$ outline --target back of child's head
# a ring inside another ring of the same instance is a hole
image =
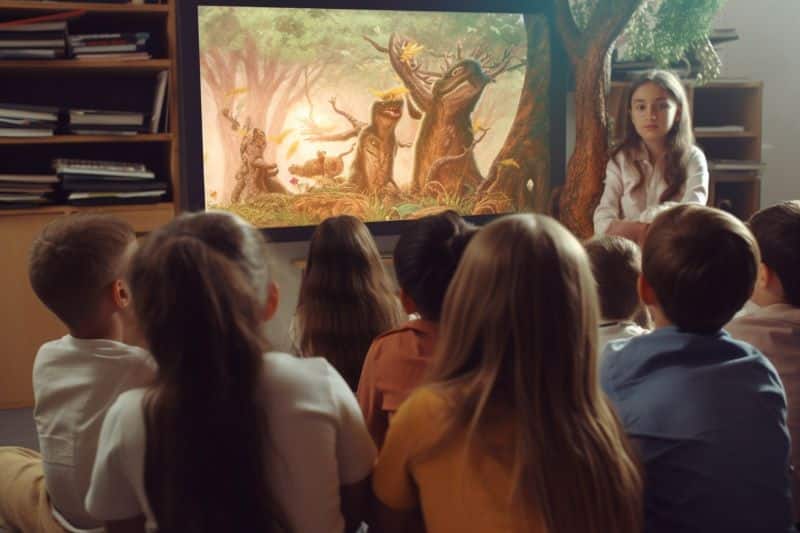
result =
[[[33,242],[29,264],[29,280],[34,291],[40,300],[71,330],[95,319],[103,293],[114,280],[124,278],[126,266],[126,254],[135,239],[134,231],[126,222],[110,215],[90,214],[79,214],[60,217],[47,225]]]
[[[773,271],[781,282],[786,300],[795,307],[800,307],[800,201],[786,201],[764,209],[754,214],[749,221],[748,225],[757,240],[760,249],[762,262]]]
[[[297,347],[301,355],[326,357],[355,391],[364,359],[372,341],[376,336],[395,327],[402,319],[402,312],[392,282],[383,265],[376,245],[369,231],[361,220],[351,216],[344,215],[325,219],[313,233],[299,295],[296,319],[299,335]]]
[[[131,267],[131,283],[134,294],[134,307],[152,352],[164,370],[170,370],[182,361],[172,360],[187,350],[199,349],[204,345],[195,343],[206,337],[206,352],[213,354],[213,346],[226,340],[223,334],[243,327],[245,322],[257,329],[261,326],[257,310],[265,301],[269,281],[265,242],[261,235],[253,228],[234,215],[221,212],[207,212],[181,215],[149,236],[134,257]],[[240,298],[230,299],[232,293],[238,294]],[[182,334],[196,329],[190,336]],[[236,325],[233,329],[228,323]]]
[[[396,245],[393,258],[396,277],[401,289],[412,299],[421,316],[426,320],[438,321],[445,294],[463,252],[476,229],[452,210],[443,213],[423,218],[413,223],[400,237]]]
[[[146,493],[161,531],[273,531],[282,519],[269,485],[264,451],[269,441],[269,428],[263,416],[262,360],[267,344],[261,329],[269,282],[265,242],[258,231],[234,215],[218,212],[183,214],[149,236],[133,258],[130,276],[135,309],[149,348],[159,366],[157,379],[145,395],[144,410],[147,436],[144,475]],[[224,438],[213,438],[216,433],[224,434]],[[224,461],[208,459],[225,457]]]
[[[731,215],[720,210],[694,204],[683,204],[667,211],[658,216],[650,227],[642,252],[642,274],[654,292],[659,306],[668,320],[682,330],[694,333],[714,333],[727,323],[749,298],[753,290],[760,258],[758,246],[752,234],[743,223]]]
[[[638,279],[641,272],[641,252],[638,245],[629,239],[617,236],[600,236],[587,241],[584,245],[590,259],[592,270],[597,286],[602,318],[606,320],[613,320],[617,321],[630,319],[639,309],[639,299],[637,287]]]
[[[640,528],[641,482],[622,428],[599,386],[597,358],[597,297],[587,255],[578,240],[556,221],[546,216],[525,214],[505,217],[483,227],[469,243],[446,295],[440,325],[439,342],[431,370],[432,385],[450,396],[451,411],[441,435],[466,431],[469,447],[485,451],[483,435],[491,428],[513,426],[512,497],[521,510],[535,508],[548,531],[636,531]],[[572,509],[563,502],[574,502]]]

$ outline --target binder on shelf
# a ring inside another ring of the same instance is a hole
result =
[[[168,71],[163,71],[158,74],[155,94],[149,127],[150,127],[150,133],[156,133],[159,131],[159,127],[166,97],[166,93],[168,80]]]

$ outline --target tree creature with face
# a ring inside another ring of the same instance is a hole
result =
[[[278,172],[278,165],[264,162],[263,155],[267,145],[267,140],[264,132],[256,127],[247,132],[243,138],[240,146],[241,164],[235,176],[236,184],[231,199],[231,203],[238,203],[242,200],[247,201],[264,192],[271,192],[288,194],[286,188],[276,179]]]
[[[439,182],[448,193],[462,195],[477,188],[483,179],[476,162],[473,151],[476,141],[472,125],[471,115],[482,95],[485,88],[495,77],[509,69],[512,58],[510,50],[506,50],[500,62],[492,63],[487,54],[479,49],[474,51],[471,58],[462,58],[460,44],[454,62],[445,57],[444,71],[437,73],[424,70],[409,52],[416,44],[393,33],[386,48],[366,37],[377,50],[388,54],[392,67],[408,89],[412,100],[424,115],[416,141],[412,191],[417,192],[424,191],[429,182]]]
[[[341,141],[357,137],[356,154],[351,167],[349,182],[361,192],[368,193],[378,192],[389,187],[399,190],[393,176],[394,162],[398,147],[408,147],[409,145],[398,142],[395,133],[396,126],[401,118],[404,106],[403,98],[391,97],[374,101],[371,107],[371,118],[369,123],[361,121],[336,106],[336,101],[333,97],[330,102],[335,112],[345,117],[353,125],[350,130],[335,134],[309,136],[310,141]]]

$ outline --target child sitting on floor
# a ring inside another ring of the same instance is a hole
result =
[[[379,447],[383,443],[390,416],[420,382],[430,361],[437,339],[438,322],[445,294],[463,251],[475,230],[454,212],[449,211],[417,221],[401,235],[394,252],[394,266],[400,289],[400,299],[407,314],[419,313],[420,318],[410,321],[376,338],[367,355],[359,383],[357,395],[369,430]]]
[[[678,206],[656,217],[645,240],[639,289],[642,301],[652,309],[656,329],[653,333],[609,343],[601,360],[601,383],[618,411],[628,435],[636,442],[645,471],[645,530],[649,533],[676,533],[701,531],[735,533],[793,531],[789,477],[789,441],[786,425],[786,403],[782,384],[773,366],[756,348],[731,338],[722,328],[752,293],[760,260],[756,240],[743,223],[723,211],[690,204]]]
[[[638,278],[641,272],[641,253],[637,244],[630,240],[619,236],[600,236],[587,241],[584,245],[591,263],[593,275],[597,284],[598,295],[601,311],[601,318],[598,330],[598,349],[601,354],[607,343],[613,340],[631,338],[648,332],[632,319],[641,308],[637,288]]]
[[[101,425],[107,409],[121,392],[149,383],[155,373],[155,365],[146,351],[121,342],[131,322],[131,294],[125,276],[127,265],[136,247],[136,235],[127,223],[108,215],[75,215],[60,218],[48,225],[34,242],[30,256],[29,275],[31,284],[38,297],[67,327],[70,334],[42,345],[36,357],[33,370],[34,414],[41,453],[17,448],[0,448],[0,524],[30,532],[101,528],[102,524],[86,511],[84,502],[89,486]]]
[[[731,336],[749,343],[761,350],[775,366],[786,390],[788,409],[788,424],[793,443],[793,488],[796,522],[800,508],[800,421],[800,201],[787,201],[760,211],[751,218],[748,224],[758,243],[761,253],[761,264],[751,300],[758,307],[731,322],[725,327]]]

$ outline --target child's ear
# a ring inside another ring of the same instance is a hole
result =
[[[121,279],[116,279],[111,286],[111,295],[115,306],[119,309],[125,309],[131,304],[131,295],[130,290],[126,282]]]
[[[413,314],[418,312],[416,304],[413,300],[403,289],[399,289],[398,294],[400,300],[403,308],[406,314]]]
[[[272,319],[277,311],[280,299],[280,295],[278,286],[274,282],[270,282],[267,288],[267,298],[264,307],[262,317],[265,322]]]
[[[645,305],[650,306],[658,305],[657,299],[655,293],[653,289],[641,273],[638,278],[637,285],[637,290],[639,294],[640,299]]]
[[[769,287],[770,281],[774,274],[764,262],[759,263],[756,279],[755,286],[756,289],[765,290]]]

